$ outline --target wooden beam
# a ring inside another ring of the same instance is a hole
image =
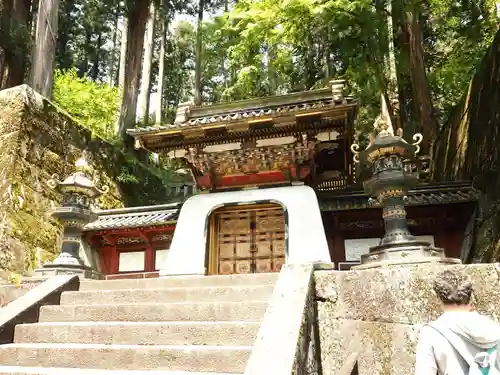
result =
[[[94,235],[98,236],[111,235],[116,235],[126,237],[131,237],[135,235],[141,231],[150,232],[174,232],[176,223],[172,221],[171,223],[167,223],[163,225],[154,226],[148,227],[147,226],[131,228],[117,228],[106,230],[101,230],[94,233]]]
[[[104,240],[113,246],[115,246],[118,238],[115,236],[111,234],[106,234],[102,236]]]

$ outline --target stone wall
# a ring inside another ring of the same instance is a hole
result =
[[[315,290],[312,282],[310,286],[310,291],[308,291],[307,300],[304,309],[299,336],[299,340],[295,354],[294,367],[293,374],[312,375],[317,375],[322,374],[319,353],[319,335],[317,314],[317,310],[314,301]]]
[[[451,266],[423,265],[412,268],[379,269],[343,272],[337,271],[316,271],[315,275],[322,368],[324,375],[342,374],[351,375],[340,371],[353,353],[357,353],[357,364],[359,375],[406,375],[414,373],[414,357],[419,328],[422,324],[437,318],[440,314],[437,299],[432,289],[433,276],[445,267],[453,267],[464,268],[471,277],[474,289],[473,304],[476,310],[500,320],[500,266],[496,264],[481,264],[483,265]]]
[[[60,228],[56,222],[48,217],[47,211],[59,203],[61,197],[47,186],[46,181],[54,174],[65,177],[74,171],[74,163],[86,149],[89,163],[93,168],[94,177],[100,184],[109,186],[111,191],[100,199],[101,208],[116,208],[124,206],[159,203],[165,203],[168,198],[168,193],[160,177],[149,168],[140,164],[134,156],[123,154],[118,147],[93,136],[91,131],[80,125],[52,103],[35,92],[29,87],[25,85],[0,92],[0,244],[2,250],[0,254],[0,269],[22,272],[36,267],[38,262],[53,258],[57,251],[60,234]],[[134,176],[135,180],[134,184],[119,178],[124,172]]]

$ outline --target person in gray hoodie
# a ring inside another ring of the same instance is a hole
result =
[[[500,342],[500,324],[488,317],[473,311],[470,304],[472,292],[472,285],[468,277],[454,266],[438,274],[434,282],[434,289],[441,303],[443,314],[436,320],[428,325],[424,325],[420,332],[417,346],[415,375],[465,375],[469,373],[469,361],[479,353],[496,351],[496,347]],[[500,368],[500,355],[496,355],[497,360],[496,369]]]

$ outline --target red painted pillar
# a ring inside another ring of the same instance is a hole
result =
[[[105,275],[109,274],[110,273],[109,266],[109,259],[107,259],[106,249],[107,248],[103,247],[99,249],[99,259],[101,268],[101,272]]]
[[[155,267],[154,266],[155,257],[154,256],[154,250],[151,245],[148,244],[145,254],[145,272],[153,272]]]
[[[115,245],[114,245],[110,247],[109,248],[110,267],[109,272],[111,274],[117,274],[119,271],[119,253]]]

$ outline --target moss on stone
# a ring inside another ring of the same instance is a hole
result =
[[[485,264],[448,266],[435,264],[424,264],[417,266],[397,269],[391,268],[383,268],[364,270],[336,271],[316,271],[315,275],[318,312],[318,318],[323,374],[338,374],[346,358],[357,352],[359,373],[378,375],[404,375],[414,373],[415,351],[419,329],[422,325],[435,319],[441,314],[441,308],[433,289],[433,280],[437,274],[445,269],[455,268],[462,269],[470,276],[474,291],[472,304],[476,311],[500,320],[500,308],[498,301],[500,294],[500,264]],[[340,291],[338,298],[330,298],[333,289]]]
[[[0,92],[0,138],[1,142],[0,159],[0,245],[6,251],[2,262],[0,258],[0,269],[16,272],[25,272],[36,266],[36,259],[47,260],[53,258],[59,250],[58,244],[61,231],[59,224],[48,216],[48,210],[58,205],[62,197],[46,185],[53,174],[58,174],[61,179],[74,172],[74,162],[86,151],[91,170],[92,177],[98,181],[98,185],[107,185],[111,190],[100,198],[100,207],[104,209],[130,206],[165,203],[169,200],[168,191],[160,175],[154,171],[152,167],[140,163],[134,155],[126,155],[115,145],[93,136],[90,130],[82,126],[52,103],[35,92],[29,86],[24,85]],[[124,173],[134,176],[134,182],[122,177]]]

